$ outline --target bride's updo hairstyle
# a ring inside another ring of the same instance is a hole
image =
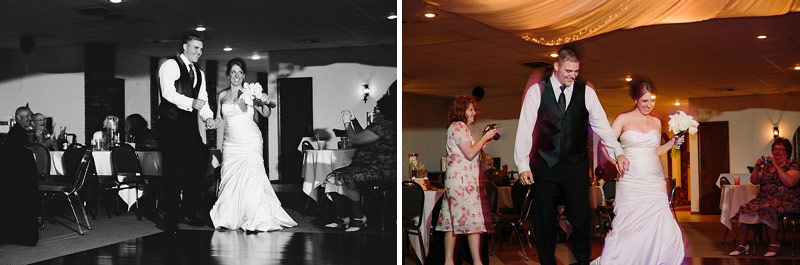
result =
[[[629,95],[634,101],[638,101],[643,95],[647,93],[656,94],[656,88],[649,76],[645,75],[635,75],[632,80],[629,84]]]
[[[237,58],[230,59],[227,63],[227,70],[225,73],[226,76],[230,76],[230,72],[233,66],[235,65],[239,66],[242,70],[245,75],[247,72],[247,67],[245,61],[241,58],[235,57]]]

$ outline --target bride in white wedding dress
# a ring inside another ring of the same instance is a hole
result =
[[[675,143],[682,144],[683,135],[660,145],[661,123],[659,119],[650,115],[655,103],[654,87],[648,78],[641,77],[631,83],[630,94],[636,105],[633,110],[619,115],[612,124],[612,128],[620,140],[626,156],[630,162],[629,170],[620,177],[617,184],[614,211],[615,217],[612,223],[612,229],[606,236],[602,255],[590,263],[595,265],[628,264],[676,265],[682,263],[685,255],[684,245],[680,228],[670,211],[667,194],[666,179],[659,157],[671,149]]]
[[[246,97],[249,91],[242,86],[246,71],[246,63],[240,58],[235,58],[228,61],[226,74],[231,83],[231,88],[220,93],[218,101],[217,126],[224,122],[225,126],[224,133],[221,178],[217,200],[210,212],[211,219],[215,228],[236,229],[242,229],[246,231],[271,231],[298,225],[282,207],[272,187],[264,167],[262,150],[263,142],[260,131],[254,120],[256,110],[264,117],[270,116],[270,109],[265,103],[258,99],[249,99],[240,96],[243,91]],[[257,96],[262,93],[256,90]]]

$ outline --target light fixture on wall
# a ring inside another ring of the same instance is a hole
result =
[[[778,127],[773,127],[772,132],[773,137],[775,138],[779,137],[779,131]]]
[[[364,103],[366,103],[368,99],[370,90],[368,84],[364,84],[363,87],[363,95],[364,95],[363,99]]]

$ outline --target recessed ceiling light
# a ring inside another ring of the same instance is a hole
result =
[[[227,52],[228,51],[232,51],[232,48],[230,47],[225,46],[227,47],[223,48],[224,49],[222,50]]]
[[[651,95],[651,99],[655,100],[656,98],[656,96],[655,95]]]
[[[195,30],[199,32],[207,31],[206,30],[206,28],[202,25],[198,25]]]
[[[121,0],[110,0],[111,3],[121,3]]]
[[[768,37],[765,35],[759,35],[758,34],[757,39],[765,39]]]
[[[793,69],[796,70],[800,71],[800,65],[796,65],[796,67],[795,65]]]
[[[431,11],[427,11],[429,12],[424,13],[424,16],[427,18],[433,18],[437,16],[438,14],[435,13]]]
[[[396,16],[395,12],[391,12],[387,17],[387,19],[393,20],[397,18],[397,14]]]
[[[632,79],[631,77],[627,77],[626,76],[625,81],[629,82],[633,80]]]
[[[549,56],[554,58],[558,57],[558,54],[556,53],[550,53]]]
[[[256,53],[254,53],[251,57],[252,60],[259,60],[261,57]]]
[[[674,105],[676,106],[680,106],[680,101],[677,99],[676,98]]]

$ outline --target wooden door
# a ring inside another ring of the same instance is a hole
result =
[[[303,154],[297,151],[297,147],[302,137],[313,135],[312,78],[307,77],[303,78],[278,78],[277,82],[278,104],[278,152],[279,182],[284,184],[291,183],[302,183],[301,171]]]
[[[720,214],[719,206],[721,191],[716,185],[716,181],[720,174],[730,172],[729,153],[729,146],[728,121],[721,121],[717,122],[700,122],[698,129],[698,148],[699,172],[700,214]]]

